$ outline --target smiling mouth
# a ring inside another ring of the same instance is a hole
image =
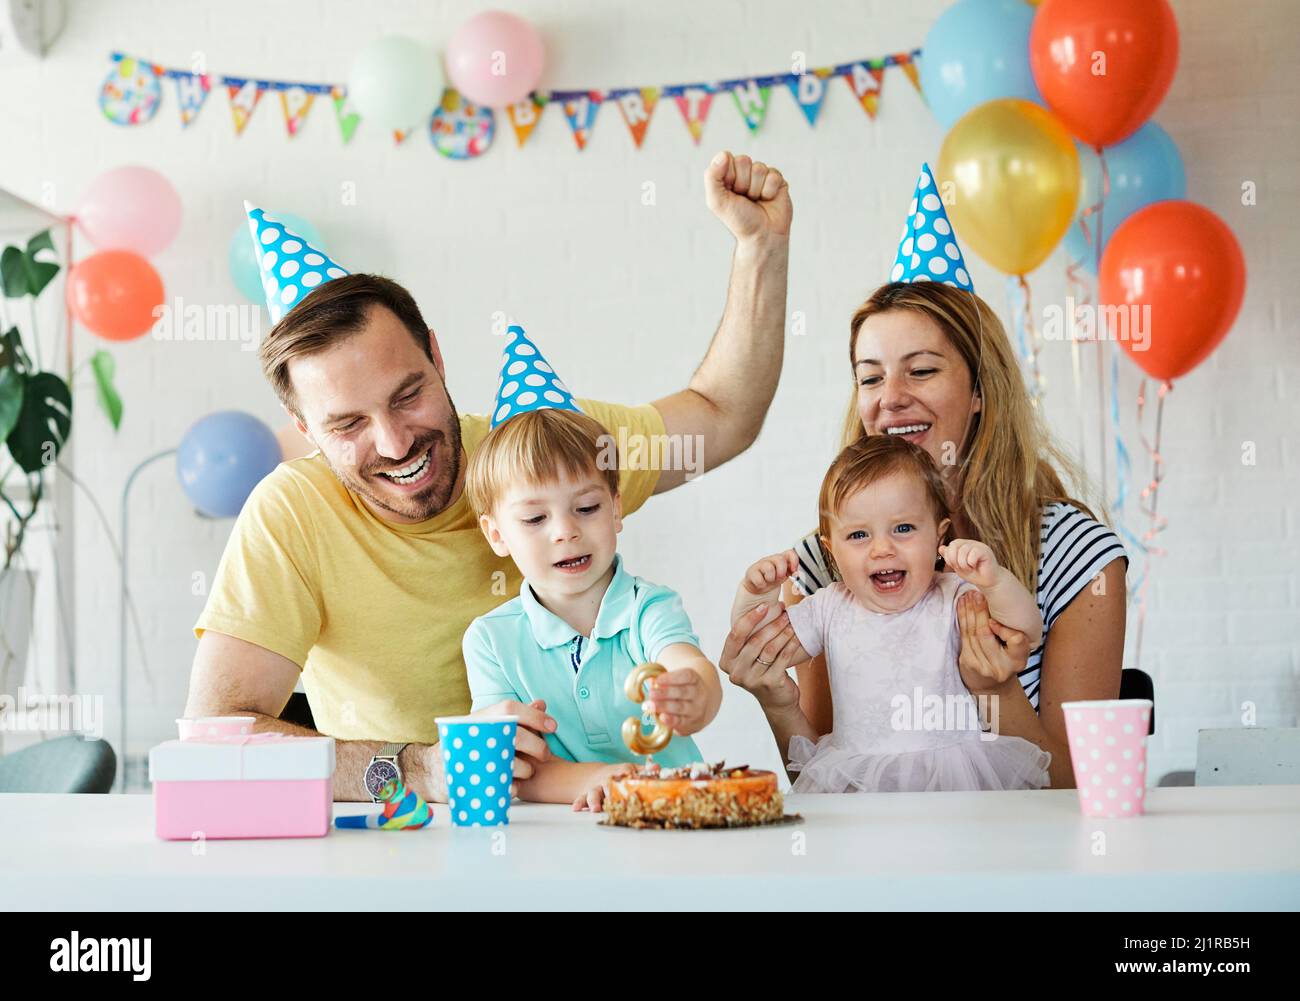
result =
[[[586,554],[581,556],[556,562],[552,565],[563,572],[570,573],[576,573],[584,571],[591,565],[591,554]]]
[[[903,585],[907,572],[901,569],[881,570],[869,575],[873,584],[878,591],[887,592],[899,590]]]
[[[379,471],[380,475],[399,485],[409,485],[418,481],[427,473],[431,464],[432,447],[429,447],[420,458],[408,465],[399,469],[390,471]]]
[[[933,425],[929,423],[918,422],[918,423],[887,428],[885,430],[886,435],[909,437],[913,435],[917,435],[929,430]]]

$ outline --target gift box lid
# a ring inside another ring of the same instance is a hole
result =
[[[299,737],[270,733],[259,733],[184,740],[170,740],[151,748],[149,755],[150,782],[188,781],[325,779],[332,776],[335,768],[335,747],[333,737]]]

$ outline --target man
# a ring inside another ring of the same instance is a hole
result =
[[[369,800],[386,768],[396,766],[407,785],[431,801],[447,799],[434,716],[463,714],[471,706],[460,642],[471,620],[517,594],[521,579],[511,560],[493,555],[464,497],[465,463],[487,431],[487,417],[458,413],[448,395],[440,346],[408,293],[386,278],[338,273],[293,303],[262,344],[263,369],[297,428],[319,451],[280,466],[257,487],[244,506],[226,548],[209,600],[195,628],[198,639],[186,716],[254,715],[258,730],[310,736],[314,731],[278,719],[301,673],[317,727],[336,738],[335,799]],[[736,456],[755,440],[775,390],[782,363],[791,202],[785,180],[777,170],[724,151],[711,160],[705,174],[707,204],[736,238],[726,309],[708,352],[685,390],[638,408],[580,400],[618,442],[700,437],[706,471]],[[507,702],[483,711],[520,717],[514,775],[525,779],[549,753],[541,734],[556,728],[544,705]],[[686,470],[635,468],[619,453],[623,513],[685,481]],[[268,295],[283,291],[268,275]]]

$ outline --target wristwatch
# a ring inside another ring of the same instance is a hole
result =
[[[382,802],[378,794],[386,782],[394,779],[401,781],[402,776],[398,760],[399,753],[406,747],[408,743],[385,743],[371,759],[364,774],[364,783],[366,790],[374,803]]]

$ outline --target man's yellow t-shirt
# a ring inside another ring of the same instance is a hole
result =
[[[511,559],[493,554],[464,495],[435,517],[413,525],[386,522],[335,477],[319,453],[280,465],[256,487],[243,507],[224,552],[209,599],[195,627],[196,636],[210,629],[260,646],[298,663],[317,729],[336,738],[435,743],[435,716],[468,713],[471,704],[461,639],[472,620],[519,594],[521,576]],[[625,516],[638,509],[654,491],[659,469],[628,469],[626,444],[658,440],[665,432],[662,417],[652,405],[633,407],[578,399],[579,408],[602,424],[618,443],[622,510]],[[488,416],[461,414],[460,425],[465,456],[472,455],[490,429]]]

